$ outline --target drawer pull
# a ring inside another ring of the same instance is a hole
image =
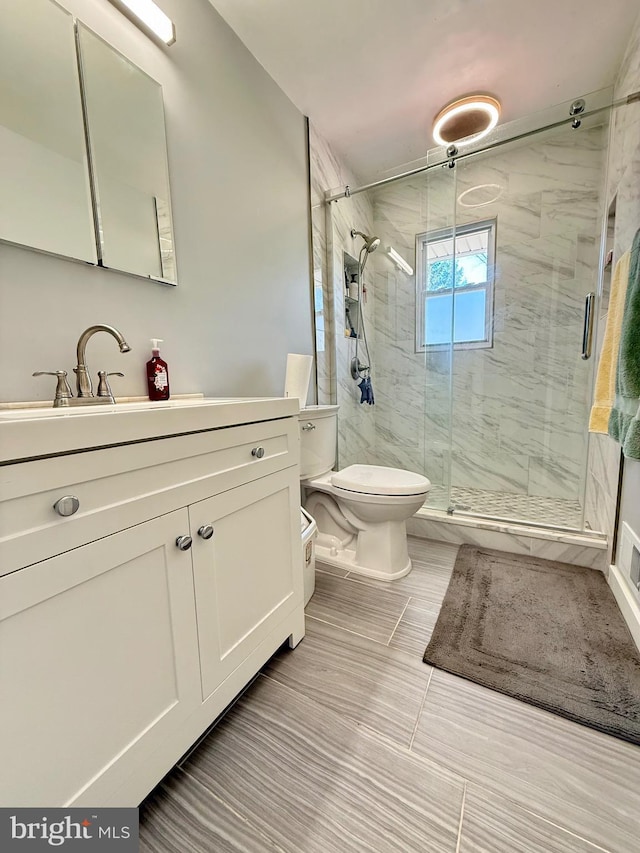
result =
[[[202,539],[207,540],[213,537],[214,531],[213,525],[209,524],[206,524],[201,526],[198,530],[198,534]]]
[[[55,502],[53,506],[54,510],[61,516],[66,517],[73,515],[78,511],[80,504],[79,499],[73,495],[68,495],[62,497]]]
[[[309,422],[302,426],[302,430],[305,431],[309,431],[314,430],[316,429],[316,425],[311,422]]]
[[[190,549],[192,545],[192,537],[188,535],[183,535],[176,538],[176,546],[182,551],[186,551]]]
[[[255,457],[259,459],[263,458],[265,454],[265,450],[264,447],[260,446],[252,449],[251,454]]]

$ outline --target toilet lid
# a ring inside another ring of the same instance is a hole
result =
[[[331,478],[332,485],[346,490],[375,495],[410,495],[427,493],[431,486],[430,481],[425,477],[416,473],[404,470],[381,466],[361,465],[353,465],[334,473]]]

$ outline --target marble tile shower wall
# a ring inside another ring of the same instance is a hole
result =
[[[624,252],[629,249],[635,233],[640,226],[640,102],[616,109],[612,118],[608,160],[607,203],[615,205],[612,240],[615,263]],[[592,528],[607,533],[609,542],[609,559],[610,563],[617,499],[620,453],[619,445],[605,435],[593,434],[590,442],[585,511],[586,520]],[[640,21],[639,17],[628,45],[614,91],[614,98],[619,99],[640,89]],[[606,297],[603,302],[597,335],[601,347],[607,316]]]
[[[359,238],[353,239],[350,233],[352,227],[371,234],[373,226],[373,208],[365,193],[327,205],[323,203],[325,189],[359,183],[334,154],[327,142],[310,126],[311,189],[314,272],[314,288],[316,295],[316,319],[321,304],[324,322],[323,349],[319,349],[317,357],[319,403],[337,403],[340,407],[338,446],[338,463],[342,468],[355,462],[372,463],[376,462],[375,443],[375,407],[360,404],[360,393],[350,373],[350,362],[355,353],[355,342],[344,334],[345,296],[343,257],[345,252],[356,260],[363,241]],[[376,333],[374,322],[374,300],[369,298],[364,308],[372,360],[375,360]],[[365,282],[372,280],[371,257],[365,270]]]
[[[447,484],[450,443],[449,383],[451,378],[450,353],[442,351],[427,354],[415,352],[415,278],[400,271],[383,253],[373,255],[376,335],[376,452],[378,464],[404,468],[426,474],[435,485]],[[428,182],[420,176],[390,185],[374,194],[374,229],[385,246],[393,246],[411,265],[415,266],[415,235],[430,228],[453,224],[453,208],[445,193],[439,191],[445,184],[444,175],[438,174]]]
[[[573,133],[569,130],[476,160],[458,163],[458,168],[412,178],[377,190],[374,196],[374,230],[415,266],[415,234],[453,225],[454,212],[458,224],[497,218],[497,242],[493,349],[456,350],[450,376],[450,352],[415,353],[415,279],[395,270],[383,255],[375,256],[376,383],[380,405],[376,414],[376,458],[380,464],[399,465],[424,472],[435,484],[446,483],[450,464],[452,486],[581,500],[583,492],[587,449],[586,421],[590,399],[590,365],[580,358],[584,296],[596,287],[606,130],[597,128]],[[500,196],[495,202],[474,208],[454,207],[456,198],[470,188],[488,184],[499,186]]]
[[[310,163],[310,190],[312,233],[314,295],[316,336],[317,399],[319,403],[335,403],[335,396],[332,392],[333,369],[332,344],[334,335],[333,312],[328,309],[331,292],[329,285],[327,270],[327,213],[324,201],[325,189],[336,184],[339,179],[341,167],[327,144],[311,124],[309,129]]]

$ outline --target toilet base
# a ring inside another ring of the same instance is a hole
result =
[[[316,561],[356,574],[382,580],[394,580],[405,576],[412,570],[412,564],[410,558],[403,567],[394,571],[386,571],[356,564],[356,551],[352,548],[338,548],[328,542],[324,543],[321,541],[323,537],[321,533],[316,541],[315,548]],[[330,539],[334,537],[326,537]],[[321,570],[321,566],[317,567]]]

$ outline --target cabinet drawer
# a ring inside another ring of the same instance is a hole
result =
[[[0,467],[0,574],[8,573],[199,500],[297,464],[299,459],[298,423],[296,417],[154,440]],[[80,509],[70,517],[60,517],[53,508],[54,502],[66,495],[77,496]]]

